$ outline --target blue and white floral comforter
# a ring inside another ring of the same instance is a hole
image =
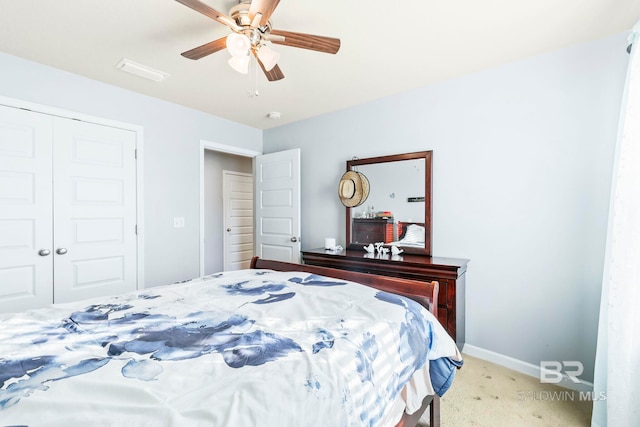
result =
[[[396,425],[405,409],[410,414],[419,408],[424,396],[446,391],[454,371],[434,374],[441,382],[432,385],[429,360],[462,360],[454,342],[430,313],[411,300],[354,283],[298,272],[275,272],[267,270],[244,270],[217,274],[179,284],[143,290],[111,298],[60,305],[24,313],[0,316],[0,425],[61,426],[389,426]],[[431,363],[432,367],[451,364]]]

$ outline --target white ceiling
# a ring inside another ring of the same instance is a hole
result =
[[[272,47],[281,53],[279,64],[285,76],[282,81],[268,82],[260,70],[242,76],[227,65],[228,52],[221,51],[196,61],[183,58],[180,53],[228,34],[228,28],[172,0],[0,0],[0,51],[199,110],[256,128],[265,129],[355,105],[436,82],[504,64],[529,56],[629,30],[640,17],[640,0],[406,0],[402,2],[375,0],[282,0],[271,19],[274,28],[340,38],[342,43],[340,51],[335,55],[277,45]],[[118,70],[116,66],[123,57],[171,74],[164,82],[156,83]],[[217,10],[226,13],[238,0],[202,0]],[[273,110],[281,113],[280,121],[265,118]],[[249,97],[248,92],[257,88],[259,96]]]

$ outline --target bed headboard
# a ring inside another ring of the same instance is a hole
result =
[[[437,302],[439,286],[438,282],[425,282],[407,279],[369,274],[360,272],[336,269],[332,268],[298,264],[262,259],[258,257],[253,257],[250,266],[251,269],[269,269],[279,271],[301,271],[356,282],[384,291],[399,294],[415,300],[429,310],[433,315],[437,317]]]

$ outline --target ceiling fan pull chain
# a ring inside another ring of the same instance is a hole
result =
[[[259,96],[258,85],[258,70],[257,57],[255,61],[253,61],[254,65],[254,88],[255,88],[254,92],[254,96]]]
[[[251,77],[249,77],[250,81],[249,86],[249,88],[247,92],[248,97],[251,98],[259,96],[258,85],[257,83],[258,79],[258,71],[257,73],[258,68],[257,61],[251,61],[250,65],[253,69],[253,73],[250,72],[249,75],[253,74],[254,78],[253,86],[252,88],[251,81]]]

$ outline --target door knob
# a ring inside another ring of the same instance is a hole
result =
[[[229,232],[231,231],[231,228],[227,228],[226,231]]]
[[[55,250],[58,255],[63,255],[67,253],[68,252],[66,248],[59,248]]]
[[[299,240],[298,238],[294,236],[295,237],[291,237],[290,241],[295,243],[296,242],[300,241]]]
[[[46,249],[42,249],[38,251],[38,255],[43,256],[48,256],[51,252],[50,250]]]

